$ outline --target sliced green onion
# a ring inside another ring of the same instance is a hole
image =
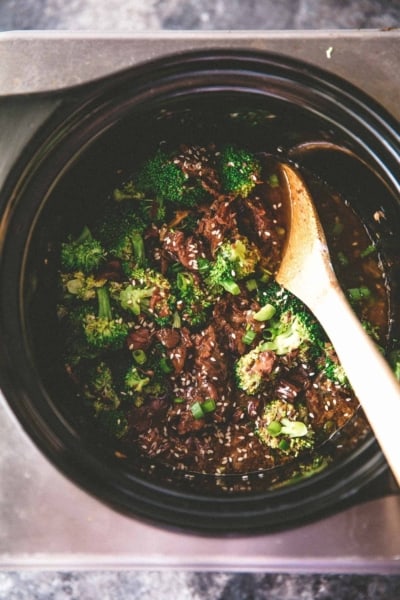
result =
[[[182,324],[181,316],[180,315],[178,311],[174,311],[173,315],[172,326],[172,327],[177,329],[181,328]]]
[[[216,404],[214,399],[212,398],[207,398],[201,405],[201,407],[204,413],[208,413],[213,412],[216,408]]]
[[[221,283],[222,287],[228,292],[232,294],[232,295],[236,295],[240,294],[240,288],[238,284],[233,280],[226,280],[222,282]]]
[[[168,358],[166,357],[161,357],[159,362],[160,368],[163,372],[167,374],[172,372],[173,370],[173,368]]]
[[[254,330],[250,329],[246,331],[242,338],[242,342],[247,345],[250,345],[254,340],[256,336],[256,332]]]
[[[277,174],[271,174],[268,179],[268,184],[272,187],[279,187],[279,179]]]
[[[204,418],[204,412],[201,403],[197,401],[191,406],[191,410],[192,414],[195,419],[199,419]]]
[[[284,417],[281,421],[282,428],[280,433],[287,435],[292,438],[295,437],[304,437],[308,432],[307,427],[303,422],[297,421],[291,421]]]
[[[177,404],[181,404],[185,402],[185,399],[182,397],[175,397],[174,399],[174,403]]]
[[[273,421],[268,425],[267,429],[268,433],[274,437],[278,436],[281,432],[282,428],[281,424],[277,421]]]
[[[349,260],[345,254],[343,253],[345,252],[340,251],[339,253],[338,251],[337,257],[340,264],[340,265],[345,266],[346,266],[349,264]]]
[[[205,258],[200,257],[197,262],[198,266],[198,270],[200,274],[205,275],[203,274],[207,274],[210,269],[210,262]]]
[[[253,291],[257,289],[258,285],[256,279],[250,279],[246,281],[246,287],[248,291]]]
[[[268,303],[262,307],[258,312],[253,315],[253,318],[258,321],[264,321],[268,320],[272,318],[276,312],[276,308],[271,304]]]
[[[132,354],[134,359],[137,364],[141,365],[145,363],[147,359],[147,357],[145,353],[142,349],[136,349],[138,350],[134,350]]]
[[[369,288],[365,286],[359,286],[361,287],[347,289],[348,296],[351,301],[359,301],[370,297],[371,296],[371,292]]]
[[[363,258],[364,258],[376,252],[376,246],[373,244],[368,245],[362,252],[361,250],[360,257]]]
[[[290,443],[285,439],[280,440],[280,441],[278,446],[280,450],[287,451],[290,449]]]
[[[271,279],[272,273],[272,272],[264,268],[263,267],[262,272],[260,277],[260,281],[264,283],[266,283]]]
[[[338,220],[337,220],[333,226],[331,231],[334,236],[336,236],[340,235],[343,231],[344,227],[343,223]]]

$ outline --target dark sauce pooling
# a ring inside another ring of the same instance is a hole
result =
[[[339,452],[326,442],[347,423],[353,423],[343,444],[350,450],[369,430],[329,340],[304,306],[274,282],[286,234],[283,188],[275,169],[239,147],[207,147],[181,146],[175,153],[158,152],[132,176],[121,176],[121,184],[107,201],[100,219],[86,227],[79,239],[64,241],[60,259],[60,326],[63,333],[66,368],[76,388],[77,398],[105,438],[111,440],[118,456],[137,462],[143,457],[184,472],[222,475],[256,473],[286,464],[295,464],[290,475],[307,475],[328,465]],[[359,220],[338,195],[322,183],[312,180],[310,185],[323,222],[331,253],[340,281],[370,335],[380,344],[386,333],[386,291],[376,252]]]

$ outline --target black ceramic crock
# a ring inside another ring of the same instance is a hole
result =
[[[118,179],[118,169],[128,169],[163,143],[206,143],[211,140],[242,143],[256,151],[270,151],[294,158],[304,172],[311,171],[341,190],[365,224],[373,241],[379,241],[380,257],[386,273],[390,297],[388,346],[398,336],[399,298],[399,266],[395,254],[400,231],[400,179],[398,126],[394,119],[372,100],[349,83],[316,68],[284,56],[244,51],[217,50],[168,56],[87,85],[48,95],[55,108],[11,164],[0,193],[1,240],[0,273],[0,377],[3,394],[27,433],[50,460],[75,483],[113,507],[132,516],[175,528],[214,534],[242,532],[253,533],[298,525],[374,493],[378,485],[388,486],[387,466],[371,434],[350,452],[324,471],[290,486],[265,489],[261,477],[252,488],[244,477],[225,494],[204,477],[183,478],[179,473],[133,469],[114,455],[113,449],[103,444],[72,409],[72,392],[58,352],[55,275],[57,247],[67,233],[76,231],[92,218]],[[38,96],[24,99],[24,111],[36,110]],[[313,150],[313,141],[321,142],[325,149]],[[301,153],[292,150],[306,143]]]

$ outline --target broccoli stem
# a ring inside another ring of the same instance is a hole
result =
[[[141,267],[145,266],[146,261],[144,241],[142,236],[140,232],[136,231],[132,235],[131,239],[133,251],[137,267]]]
[[[97,288],[98,310],[98,317],[102,319],[110,320],[111,322],[112,316],[111,307],[109,295],[107,290],[105,287]]]

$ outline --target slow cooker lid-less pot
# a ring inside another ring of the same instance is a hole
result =
[[[398,234],[399,196],[398,138],[395,121],[370,99],[347,83],[301,62],[274,55],[242,52],[213,51],[174,56],[143,65],[106,80],[70,90],[58,98],[59,106],[30,143],[10,173],[1,198],[3,239],[1,266],[1,381],[9,403],[33,440],[65,474],[97,497],[130,514],[172,526],[207,531],[259,531],[289,526],[341,505],[385,470],[385,463],[372,437],[328,470],[292,486],[275,490],[263,489],[260,483],[249,489],[244,479],[245,494],[238,491],[225,495],[221,493],[173,473],[150,477],[138,469],[132,471],[112,454],[69,408],[72,394],[58,353],[55,276],[57,247],[67,232],[76,231],[90,218],[112,188],[119,168],[126,168],[152,152],[163,141],[168,144],[186,141],[205,143],[211,141],[243,141],[257,151],[278,149],[282,152],[296,144],[317,138],[334,142],[348,148],[370,166],[369,173],[377,182],[387,211],[395,217],[382,233],[390,240]],[[392,285],[392,306],[398,301],[398,293]]]

